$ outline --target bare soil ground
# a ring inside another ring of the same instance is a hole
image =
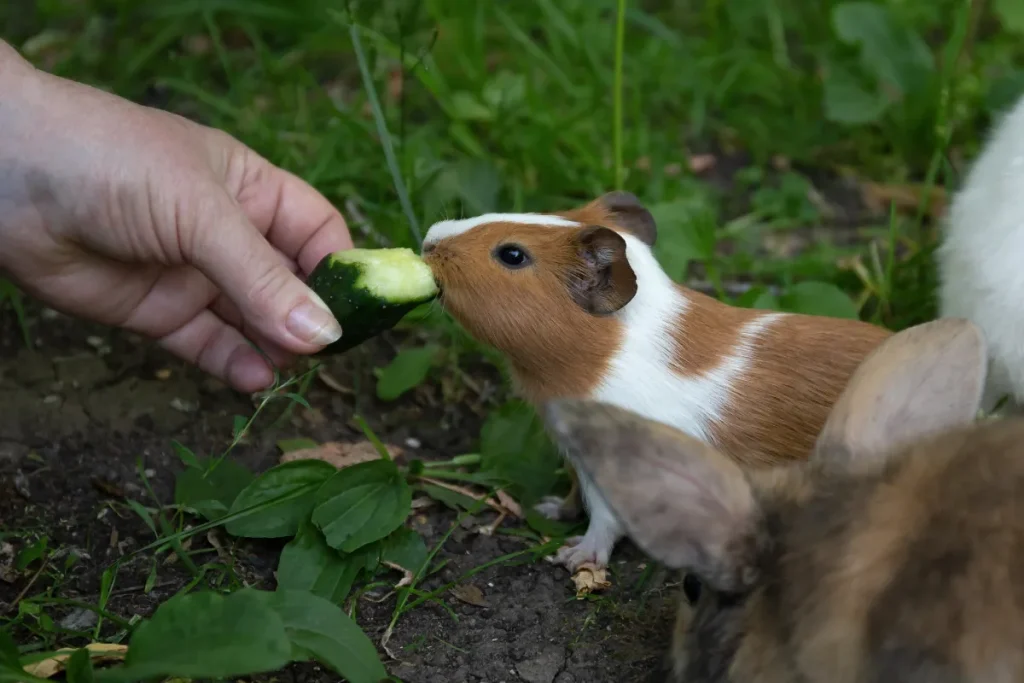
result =
[[[153,533],[121,503],[127,498],[153,506],[139,473],[139,462],[161,503],[173,502],[174,475],[182,466],[170,446],[173,438],[202,454],[219,454],[230,440],[233,416],[252,414],[253,402],[182,364],[144,340],[34,308],[29,311],[35,350],[27,350],[12,315],[0,316],[0,528],[9,531],[35,530],[49,536],[52,547],[73,548],[84,557],[55,588],[55,595],[96,605],[102,572],[119,556],[154,541]],[[486,606],[473,605],[445,596],[456,616],[429,602],[401,618],[389,646],[396,660],[381,652],[391,673],[410,683],[514,682],[543,683],[658,681],[678,590],[675,576],[657,574],[640,590],[635,589],[645,559],[626,542],[612,559],[612,588],[595,599],[577,599],[567,571],[542,561],[496,566],[474,576],[471,582],[482,592]],[[326,365],[331,375],[348,391],[337,391],[316,380],[307,395],[312,410],[299,409],[274,429],[267,429],[273,418],[258,422],[255,435],[232,455],[258,473],[278,462],[277,439],[302,436],[325,442],[362,439],[351,417],[358,411],[384,440],[400,445],[418,440],[417,458],[447,458],[472,450],[484,414],[474,397],[454,402],[442,400],[442,385],[451,378],[438,377],[395,403],[380,403],[375,396],[372,370],[395,354],[394,338],[384,337]],[[495,519],[490,511],[457,529],[439,555],[449,565],[422,585],[428,591],[489,560],[523,548],[525,541],[513,536],[478,534],[474,529]],[[162,566],[153,591],[143,590],[152,562],[142,556],[122,570],[107,610],[122,617],[145,616],[192,578],[178,566]],[[274,571],[283,542],[241,542],[221,534],[237,575],[258,588],[274,589]],[[377,603],[368,595],[358,602],[358,622],[378,643],[394,608],[394,595]],[[440,505],[415,514],[408,523],[432,544],[454,524],[455,513]],[[6,610],[23,594],[33,595],[47,588],[47,573],[26,590],[30,575],[0,582],[0,600]],[[309,663],[261,678],[270,681],[328,681],[336,677]],[[470,369],[474,387],[486,393],[499,385],[492,369]],[[73,608],[53,608],[54,621],[73,617]],[[192,548],[210,547],[201,536]]]

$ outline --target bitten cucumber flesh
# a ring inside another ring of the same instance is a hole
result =
[[[324,300],[342,327],[342,338],[322,350],[320,355],[331,355],[346,351],[371,338],[393,327],[407,314],[420,305],[434,299],[438,293],[438,287],[429,266],[413,250],[406,248],[382,248],[378,249],[350,249],[328,254],[316,267],[307,280],[308,286]]]

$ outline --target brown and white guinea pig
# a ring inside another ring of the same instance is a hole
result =
[[[703,582],[695,606],[681,600],[671,651],[671,681],[693,683],[883,683],[1010,683],[1024,680],[1024,418],[974,422],[985,382],[987,357],[984,337],[970,321],[948,318],[909,328],[885,341],[859,368],[831,413],[810,459],[766,470],[744,472],[731,457],[678,430],[609,404],[573,399],[550,402],[540,409],[551,433],[640,547],[669,567],[691,571]]]
[[[712,444],[748,465],[771,464],[807,456],[831,406],[859,362],[890,333],[882,328],[858,321],[798,315],[734,307],[675,283],[663,270],[652,251],[658,231],[653,216],[632,194],[614,191],[573,210],[550,214],[491,214],[433,224],[424,239],[423,255],[440,287],[442,306],[473,336],[504,354],[521,395],[535,405],[553,398],[591,398],[624,407]],[[583,502],[589,514],[588,530],[561,547],[555,559],[573,571],[585,562],[604,567],[623,531],[585,479],[574,478],[569,497],[543,500],[537,508],[551,518],[576,518]]]

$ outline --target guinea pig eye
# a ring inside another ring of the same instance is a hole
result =
[[[509,268],[519,268],[528,264],[530,260],[529,254],[522,247],[512,244],[506,244],[498,247],[495,251],[496,258],[505,266]]]
[[[700,597],[702,589],[702,585],[699,579],[693,574],[688,574],[684,577],[683,584],[683,592],[688,602],[692,605],[696,604]]]

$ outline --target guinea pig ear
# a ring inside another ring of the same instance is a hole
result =
[[[653,215],[648,211],[634,194],[623,191],[613,191],[600,196],[596,201],[607,213],[612,219],[616,225],[634,235],[648,245],[653,247],[657,238],[657,226]]]
[[[589,313],[596,315],[607,315],[618,311],[632,300],[637,291],[636,276],[627,258],[625,240],[613,230],[598,226],[588,226],[575,232],[573,239],[575,258],[568,272],[568,287],[570,295],[579,306]]]
[[[987,375],[988,357],[985,340],[979,328],[966,319],[945,318],[914,326],[890,337],[869,354],[854,373],[834,406],[818,438],[813,458],[820,467],[842,469],[851,465],[881,460],[913,442],[945,430],[973,423],[977,416]]]
[[[750,484],[737,464],[706,444],[664,424],[646,419],[631,411],[600,402],[572,399],[549,401],[541,410],[548,431],[584,480],[588,480],[621,523],[627,534],[645,553],[671,568],[689,570],[718,591],[739,592],[749,588],[758,579],[757,556],[764,537],[761,510]]]

